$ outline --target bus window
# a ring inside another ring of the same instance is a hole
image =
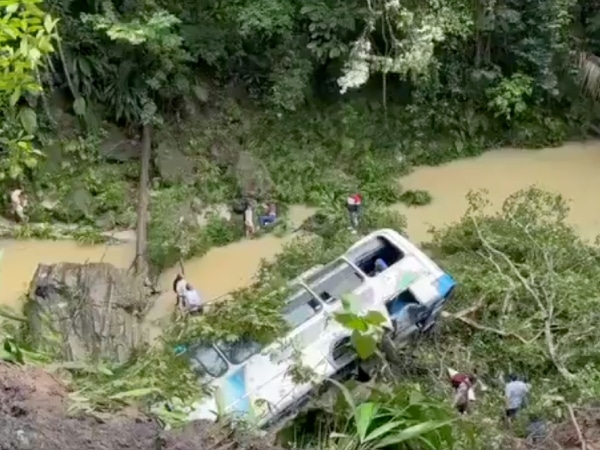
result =
[[[242,338],[229,342],[224,341],[220,341],[217,346],[223,353],[228,360],[237,365],[242,363],[252,356],[260,351],[263,347],[258,343],[250,339]]]
[[[317,314],[322,308],[322,304],[309,292],[302,287],[300,291],[289,299],[287,303],[283,308],[282,313],[284,319],[290,328],[293,329],[299,326]]]
[[[228,366],[226,362],[211,345],[196,344],[190,348],[191,362],[192,366],[196,372],[203,374],[209,375],[210,377],[217,378],[221,376],[227,372]]]
[[[358,248],[354,249],[347,255],[348,259],[362,270],[366,274],[371,277],[375,276],[404,258],[404,253],[396,246],[383,237],[379,236],[365,243]]]
[[[306,283],[325,303],[330,303],[336,300],[340,300],[343,296],[352,292],[362,285],[363,281],[362,277],[355,269],[342,259],[338,259],[317,272],[306,279]]]

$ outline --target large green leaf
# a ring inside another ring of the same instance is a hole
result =
[[[33,135],[36,131],[38,127],[37,116],[34,110],[28,107],[22,107],[19,112],[19,119],[23,127],[27,132],[28,134]]]
[[[340,313],[334,313],[335,320],[349,330],[353,330],[357,331],[364,332],[368,331],[368,323],[361,317],[353,313],[347,312]]]
[[[380,449],[412,440],[418,439],[432,447],[432,444],[424,438],[424,435],[438,429],[450,426],[455,420],[449,420],[447,421],[428,421],[407,428],[395,434],[383,439],[373,446],[374,449]]]
[[[360,442],[364,442],[371,424],[373,420],[377,413],[378,408],[376,404],[371,402],[366,402],[359,405],[356,409],[355,414],[356,426]]]
[[[351,336],[351,342],[359,357],[364,360],[374,355],[376,351],[377,347],[377,341],[373,336],[359,332],[360,331],[354,330]]]
[[[151,394],[157,394],[161,393],[160,389],[156,388],[139,388],[141,389],[136,389],[118,393],[110,396],[109,398],[113,400],[121,400],[131,398],[139,398],[147,396]]]

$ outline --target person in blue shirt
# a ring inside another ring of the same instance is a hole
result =
[[[512,421],[516,416],[519,410],[520,410],[524,407],[526,398],[530,389],[530,385],[518,379],[516,375],[512,374],[508,376],[508,381],[505,386],[506,412],[506,417],[508,421]]]
[[[259,219],[261,227],[265,227],[269,225],[271,225],[275,223],[277,219],[277,214],[276,207],[275,203],[269,203],[266,207],[266,215],[260,216]]]
[[[375,268],[375,273],[376,275],[385,271],[388,267],[387,263],[383,260],[384,259],[379,258],[377,259],[376,259],[374,264]]]

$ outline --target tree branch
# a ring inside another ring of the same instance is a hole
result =
[[[462,315],[458,314],[454,314],[442,311],[441,316],[444,318],[448,318],[458,320],[478,330],[493,333],[503,337],[514,338],[526,345],[529,345],[537,340],[543,333],[543,332],[538,333],[535,337],[529,340],[515,333],[507,331],[486,326],[479,323]]]
[[[573,409],[571,405],[565,402],[565,405],[569,414],[572,423],[576,431],[578,437],[581,450],[587,450],[587,443],[584,435],[576,419]]]
[[[506,254],[495,248],[484,238],[476,220],[474,216],[471,216],[476,232],[482,244],[489,254],[489,259],[503,277],[508,277],[501,270],[497,262],[493,261],[492,255],[496,255],[506,263],[512,272],[520,282],[525,290],[531,295],[544,315],[544,335],[549,357],[555,366],[558,372],[566,379],[572,379],[574,375],[570,373],[558,358],[552,330],[552,326],[554,306],[548,297],[548,304],[547,308],[540,297]],[[514,286],[512,279],[510,283]],[[549,267],[550,271],[553,268]]]

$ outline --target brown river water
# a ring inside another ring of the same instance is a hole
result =
[[[600,141],[583,143],[570,143],[559,148],[536,150],[503,149],[488,152],[479,157],[454,161],[443,166],[418,168],[400,181],[405,189],[421,189],[429,191],[433,198],[432,203],[424,207],[408,208],[400,205],[392,207],[405,214],[408,224],[408,234],[412,240],[419,242],[429,239],[427,231],[430,225],[441,226],[459,219],[467,207],[465,196],[471,189],[487,189],[493,206],[499,206],[508,195],[532,185],[558,193],[571,200],[571,220],[583,237],[592,239],[600,232],[600,206],[597,199],[600,191]],[[27,288],[38,263],[102,261],[124,268],[129,268],[135,253],[134,242],[116,246],[84,246],[68,241],[19,241],[5,240],[0,242],[4,255],[0,264],[0,305],[19,309],[22,303],[21,298]],[[185,262],[186,278],[208,298],[215,298],[249,284],[262,258],[273,258],[293,236],[283,237],[268,236],[260,239],[243,241],[212,250],[204,256]],[[174,302],[169,286],[179,266],[162,274],[161,285],[165,292],[158,300],[148,319],[159,319],[172,310]],[[295,206],[290,209],[290,218],[293,224],[299,224],[314,212],[310,208]]]

